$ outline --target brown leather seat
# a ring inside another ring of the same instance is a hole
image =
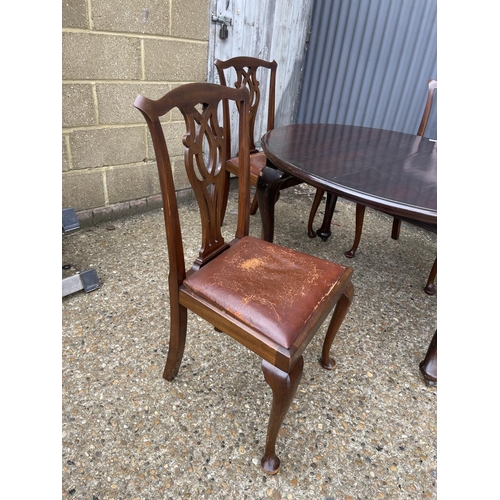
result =
[[[261,174],[263,168],[266,166],[267,160],[265,153],[261,152],[256,152],[251,155],[250,166],[250,181],[251,185],[256,186],[258,178]],[[233,157],[228,161],[226,165],[226,169],[231,173],[238,175],[239,169],[239,157]]]
[[[315,310],[328,301],[331,292],[344,276],[345,268],[340,265],[270,243],[250,236],[246,236],[234,244],[218,258],[210,262],[198,271],[185,279],[183,286],[219,306],[236,320],[268,337],[272,341],[288,349],[295,341],[313,316]]]
[[[169,262],[170,336],[168,356],[162,377],[173,381],[181,365],[187,334],[188,310],[210,322],[217,330],[224,332],[261,357],[264,376],[273,393],[265,450],[261,463],[264,471],[271,474],[278,472],[281,464],[274,448],[279,430],[296,392],[303,370],[303,352],[328,315],[333,312],[324,340],[321,361],[323,367],[333,369],[336,363],[330,356],[330,348],[352,300],[353,288],[351,281],[352,269],[249,236],[250,202],[250,170],[247,122],[249,94],[246,88],[235,89],[208,83],[197,83],[179,86],[155,102],[139,95],[134,104],[144,115],[153,140],[163,200]],[[175,107],[179,108],[186,122],[186,134],[183,138],[185,168],[199,206],[201,222],[201,244],[198,257],[187,272],[186,268],[173,171],[160,119]],[[229,177],[226,167],[230,152],[228,119],[219,124],[221,104],[225,99],[237,105],[239,120],[239,153],[238,214],[234,239],[225,243],[221,230],[227,202]]]

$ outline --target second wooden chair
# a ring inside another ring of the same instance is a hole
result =
[[[250,102],[248,112],[248,130],[250,149],[250,184],[255,187],[262,170],[266,165],[275,168],[267,159],[264,153],[257,146],[260,142],[260,137],[266,132],[274,128],[275,118],[276,92],[276,79],[277,65],[276,61],[268,61],[257,58],[244,56],[239,56],[224,61],[216,59],[214,63],[216,68],[221,85],[238,88],[243,87],[248,89],[250,96]],[[231,174],[239,176],[240,165],[237,153],[228,159],[226,167]],[[280,190],[297,185],[302,182],[290,176],[280,185]],[[267,120],[262,120],[266,124],[264,130],[257,127],[259,116],[264,114],[267,103]],[[257,197],[254,193],[250,213],[254,216],[258,207]],[[231,111],[227,100],[224,106],[225,119],[230,120]],[[262,82],[268,83],[263,87]]]

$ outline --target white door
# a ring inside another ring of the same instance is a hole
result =
[[[298,99],[302,77],[303,62],[310,22],[313,0],[211,0],[210,15],[211,19],[208,60],[208,82],[220,83],[213,63],[215,59],[225,60],[237,56],[249,56],[277,62],[276,103],[275,127],[293,123],[298,110]],[[262,119],[257,119],[256,128],[264,133],[267,118],[261,113]],[[221,38],[222,20],[226,20],[227,38]],[[266,82],[262,82],[261,88],[266,88]],[[211,20],[218,18],[218,23]],[[262,99],[267,99],[263,93]]]

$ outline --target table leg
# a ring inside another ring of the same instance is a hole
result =
[[[419,367],[422,374],[427,384],[428,383],[437,383],[437,329],[432,338],[430,343],[424,360],[420,363]]]
[[[322,226],[316,231],[316,235],[318,235],[325,243],[331,235],[331,223],[333,216],[337,200],[337,196],[329,192],[328,191],[326,200],[325,211]]]
[[[364,216],[366,207],[360,204],[356,204],[356,218],[355,239],[352,248],[348,251],[346,251],[344,255],[349,258],[353,258],[354,256],[360,241],[362,230],[364,220]]]
[[[308,237],[312,238],[316,237],[316,232],[313,228],[314,219],[317,211],[322,200],[325,191],[323,189],[317,188],[313,202],[311,208],[308,223]]]
[[[257,183],[256,192],[262,224],[262,237],[265,241],[272,242],[274,237],[274,225],[275,205],[279,191],[283,184],[292,177],[279,170],[269,167],[264,167]]]

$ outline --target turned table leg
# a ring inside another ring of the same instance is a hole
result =
[[[316,235],[318,235],[322,240],[326,242],[331,235],[331,224],[338,196],[331,193],[327,193],[327,198],[325,206],[325,211],[323,221],[321,227],[316,231]]]

